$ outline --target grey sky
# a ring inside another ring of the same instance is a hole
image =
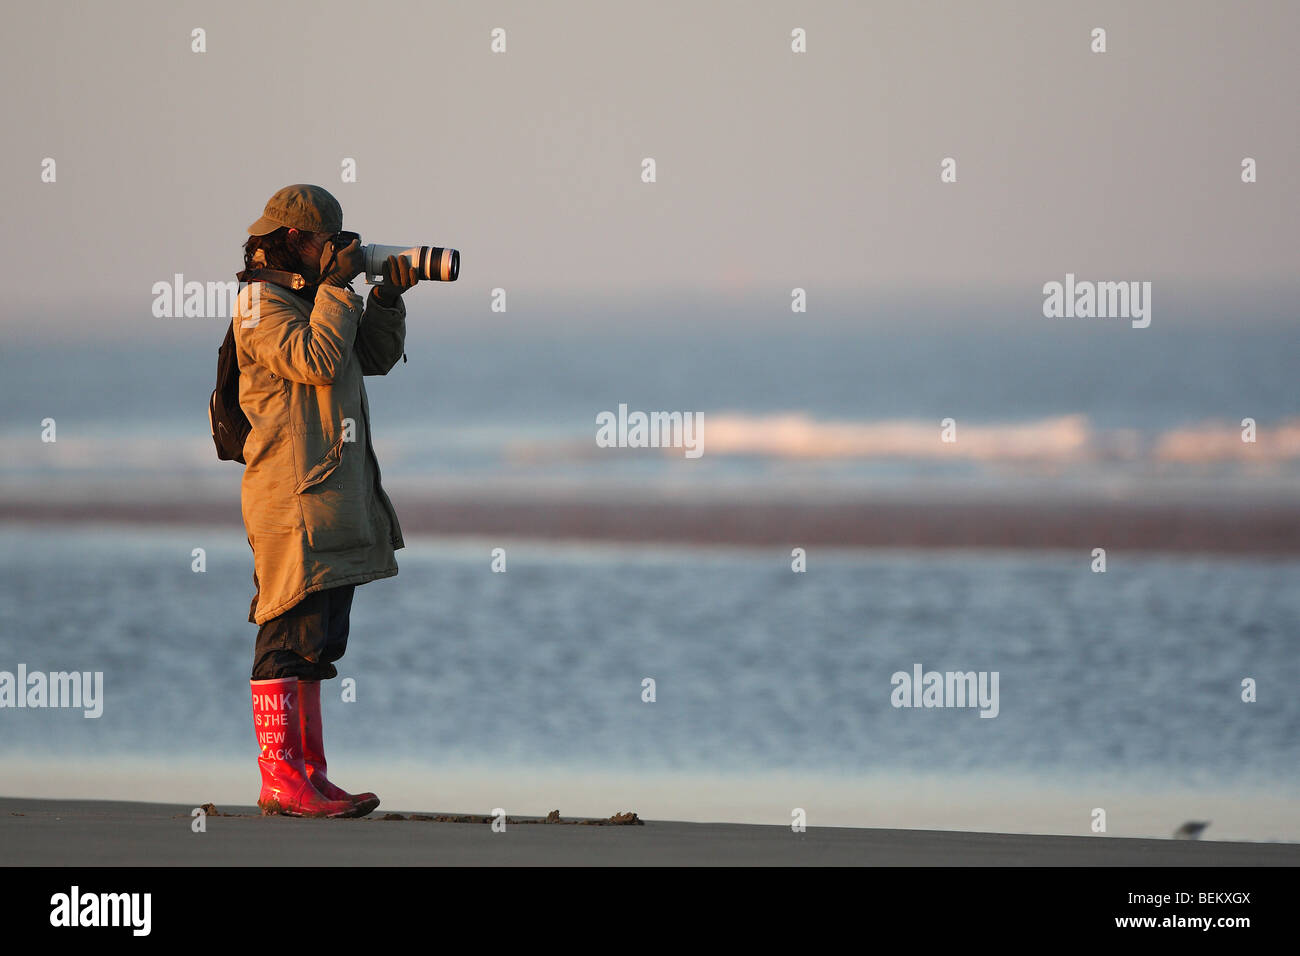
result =
[[[151,284],[180,272],[190,280],[229,279],[239,266],[239,244],[270,193],[287,182],[320,182],[341,198],[347,225],[374,241],[443,243],[463,249],[462,307],[487,310],[488,290],[502,286],[513,299],[557,293],[645,297],[664,290],[867,289],[890,285],[1040,284],[1070,271],[1093,278],[1291,283],[1295,274],[1300,158],[1296,122],[1299,4],[1278,2],[1005,3],[535,3],[72,3],[15,5],[5,13],[2,251],[12,277],[6,325],[39,306],[49,322],[69,321],[55,304],[95,301],[117,312],[148,314]],[[1244,155],[1259,161],[1259,183],[1242,185],[1238,167]],[[1089,52],[1091,27],[1107,28],[1109,53]],[[939,184],[939,161],[956,157],[958,183]],[[508,53],[489,52],[490,29],[507,29]],[[791,28],[807,29],[808,53],[790,53]],[[358,183],[340,183],[341,158],[357,159]],[[643,156],[657,159],[658,183],[639,182]],[[57,184],[39,181],[43,157],[57,159]],[[191,28],[207,30],[207,53],[190,53]]]

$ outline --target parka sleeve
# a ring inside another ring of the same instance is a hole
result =
[[[406,309],[403,299],[400,295],[392,308],[381,305],[375,294],[375,287],[369,292],[355,347],[364,375],[384,375],[393,368],[403,354],[406,330],[405,321]]]
[[[244,350],[253,361],[289,381],[318,386],[330,385],[347,364],[362,310],[362,298],[349,290],[323,285],[319,288],[310,317],[304,318],[283,297],[290,294],[265,283],[256,297],[241,294],[236,334]]]

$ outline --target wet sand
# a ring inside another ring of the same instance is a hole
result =
[[[1300,503],[1281,501],[1177,501],[1027,500],[877,500],[835,501],[671,500],[625,501],[567,496],[527,499],[488,495],[443,497],[393,496],[405,533],[435,535],[773,547],[818,547],[1092,549],[1279,555],[1300,554]],[[190,501],[0,501],[0,521],[185,525],[201,524],[243,528],[237,495],[229,497],[202,496]]]
[[[382,809],[360,820],[310,820],[260,816],[254,807],[216,808],[225,815],[206,817],[206,833],[191,832],[193,807],[180,805],[0,797],[0,864],[14,866],[440,865],[724,865],[985,866],[1300,866],[1300,845],[879,829],[817,828],[798,834],[783,826],[646,821],[644,825],[584,826],[514,822],[501,833],[482,823],[447,823],[410,819],[410,812]],[[383,820],[391,812],[401,812],[407,819]]]

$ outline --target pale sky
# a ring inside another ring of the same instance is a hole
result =
[[[3,254],[10,278],[4,322],[68,321],[67,304],[95,302],[114,314],[148,315],[152,284],[178,272],[198,281],[232,279],[246,230],[274,189],[293,182],[321,183],[342,201],[346,224],[372,241],[455,245],[464,256],[457,301],[486,309],[492,287],[517,298],[558,293],[645,297],[672,290],[937,288],[1040,283],[1064,277],[1284,284],[1295,282],[1300,176],[1298,4],[1283,2],[1002,3],[700,2],[223,3],[25,3],[6,10],[3,45]],[[958,183],[940,184],[940,160],[956,158]],[[1090,30],[1105,27],[1109,52],[1090,53]],[[1241,183],[1240,161],[1256,158],[1259,182]],[[358,182],[340,182],[342,158],[357,159]],[[656,159],[658,182],[641,183],[641,159]],[[808,52],[791,53],[790,31],[806,29]],[[206,29],[207,53],[190,52],[192,28]],[[490,52],[492,28],[506,29],[507,53]],[[56,159],[57,183],[40,182],[43,158]]]

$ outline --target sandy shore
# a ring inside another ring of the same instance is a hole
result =
[[[621,865],[1126,866],[1300,866],[1300,845],[1055,836],[884,829],[811,828],[799,835],[782,826],[648,821],[643,825],[592,826],[516,823],[499,832],[482,823],[446,823],[412,819],[409,811],[381,810],[361,820],[310,820],[261,817],[253,807],[217,808],[224,815],[206,817],[206,833],[191,832],[193,807],[167,804],[0,798],[0,865],[141,865],[206,866],[249,865]],[[385,813],[400,812],[406,819],[384,820]]]
[[[490,494],[440,497],[399,495],[394,500],[407,534],[499,536],[509,538],[731,545],[765,547],[1034,548],[1143,550],[1243,554],[1300,554],[1300,503],[1221,501],[1217,502],[989,500],[759,501],[623,501],[565,496],[528,500]],[[0,500],[0,521],[72,523],[201,524],[243,528],[237,496],[200,496],[188,501],[140,501]]]

